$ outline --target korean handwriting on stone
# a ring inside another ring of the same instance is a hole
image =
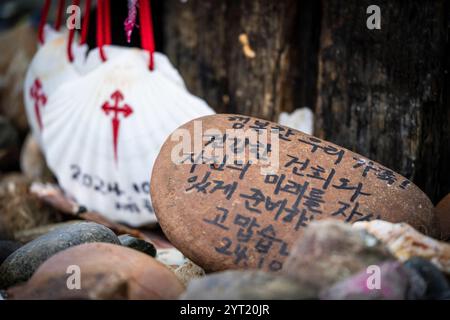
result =
[[[307,137],[307,141],[306,139],[298,139],[298,141],[302,142],[311,146],[311,150],[310,148],[311,153],[315,153],[317,150],[321,150],[328,155],[332,155],[337,157],[334,163],[336,165],[340,163],[345,153],[345,149],[339,149],[331,145],[327,145],[323,146],[322,144],[322,140],[319,139],[314,137]]]
[[[247,216],[240,213],[235,213],[234,218],[230,217],[230,213],[227,208],[217,207],[218,212],[213,219],[202,219],[206,223],[215,226],[225,231],[229,231],[231,226],[235,226],[233,230],[237,230],[235,234],[230,234],[222,238],[219,246],[215,246],[215,251],[223,255],[229,256],[233,257],[233,264],[244,267],[248,267],[249,254],[258,255],[258,268],[262,268],[267,265],[268,269],[272,271],[279,271],[282,267],[282,262],[277,259],[270,259],[268,258],[276,243],[278,247],[276,254],[280,256],[288,256],[288,247],[287,243],[277,237],[275,227],[271,224],[264,227],[259,224],[256,217]]]

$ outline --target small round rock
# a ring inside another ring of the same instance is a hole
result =
[[[88,299],[92,300],[115,299],[176,299],[183,292],[184,288],[175,275],[167,267],[148,255],[138,251],[123,246],[106,243],[86,243],[68,249],[58,253],[42,264],[27,283],[8,289],[8,295],[9,299]],[[67,270],[71,270],[71,274],[67,274]],[[68,285],[72,289],[68,291]]]
[[[116,244],[121,244],[114,232],[102,225],[90,222],[82,222],[61,227],[41,236],[21,247],[7,258],[0,267],[0,288],[7,288],[11,286],[28,280],[42,263],[56,253],[66,249],[80,244],[92,242],[104,242]]]
[[[149,255],[150,256],[155,257],[157,252],[156,248],[155,247],[152,243],[146,241],[132,236],[127,234],[126,234],[118,236],[120,243],[124,246],[144,253]]]

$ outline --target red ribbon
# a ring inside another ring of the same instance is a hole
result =
[[[67,48],[67,52],[68,58],[70,62],[73,62],[74,58],[72,50],[72,46],[75,33],[75,28],[71,28],[69,31],[69,36]],[[80,0],[73,0],[72,5],[79,6]]]
[[[105,7],[104,4],[106,0],[97,0],[97,34],[96,32],[97,47],[99,48],[100,56],[102,60],[102,61],[106,61],[106,56],[104,52],[103,46],[105,42],[104,31],[105,24],[104,21],[104,11]]]
[[[141,48],[149,52],[149,69],[154,70],[154,62],[153,55],[155,48],[152,19],[150,5],[150,0],[139,0],[139,13],[141,36]],[[96,39],[102,61],[106,61],[106,57],[103,46],[111,44],[110,8],[110,4],[109,0],[97,0],[97,30]]]
[[[48,14],[50,7],[50,0],[46,0],[43,8],[41,14],[39,26],[38,31],[38,39],[41,44],[43,44],[45,40],[44,37],[44,26],[45,26],[48,15]]]
[[[54,26],[55,30],[59,31],[62,23],[62,19],[64,14],[65,4],[65,0],[59,0],[58,3],[58,8],[56,20]]]
[[[90,18],[91,0],[86,0],[85,3],[85,10],[83,20],[82,28],[81,32],[80,43],[81,45],[86,43],[87,40],[88,30]]]
[[[111,43],[111,31],[110,12],[110,0],[104,0],[104,15],[103,19],[104,27],[104,45],[110,45]]]
[[[149,69],[152,70],[154,69],[154,63],[153,54],[155,50],[153,27],[151,12],[150,0],[139,0],[139,13],[141,37],[141,43],[142,49],[147,50],[149,53],[150,60],[149,61]]]

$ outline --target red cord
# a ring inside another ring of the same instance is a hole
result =
[[[147,7],[145,1],[139,0],[139,19],[140,29],[141,43],[141,47],[146,50],[149,46],[148,42],[148,38],[146,36],[146,28],[149,25],[145,22],[148,22],[147,14]]]
[[[150,0],[139,0],[139,13],[141,37],[141,43],[142,49],[149,51],[149,66],[150,70],[154,70],[154,63],[153,54],[155,49],[152,18],[151,13]]]
[[[102,60],[102,61],[106,61],[106,57],[103,49],[104,41],[104,26],[103,17],[104,1],[106,0],[97,0],[97,35],[96,33],[97,47],[99,48],[100,56]]]
[[[57,15],[54,26],[55,30],[58,31],[60,30],[63,17],[64,13],[65,5],[65,0],[59,0],[58,3],[58,8]]]
[[[70,62],[73,62],[74,58],[72,50],[72,46],[75,33],[75,28],[71,28],[69,31],[69,36],[67,48],[67,52],[68,58]],[[72,5],[79,6],[80,2],[80,0],[73,0],[72,3]]]
[[[86,0],[85,3],[85,12],[84,14],[82,28],[80,42],[81,45],[85,44],[87,42],[87,38],[89,23],[90,18],[91,0]]]
[[[155,46],[152,20],[150,4],[150,0],[139,0],[139,13],[141,36],[141,45],[143,49],[149,52],[149,66],[150,70],[154,70],[154,63],[153,54],[155,50]],[[103,46],[111,44],[110,10],[110,0],[97,0],[97,32],[96,36],[97,40],[97,46],[99,50],[102,61],[106,61],[106,57]]]
[[[104,25],[104,44],[106,45],[110,45],[112,40],[111,39],[111,31],[110,12],[110,0],[104,0]]]
[[[41,44],[43,44],[45,40],[44,37],[44,27],[46,23],[47,18],[50,7],[50,0],[46,0],[43,8],[41,14],[39,26],[38,31],[38,39]]]

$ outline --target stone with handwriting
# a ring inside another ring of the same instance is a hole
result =
[[[243,115],[221,114],[199,118],[185,124],[170,135],[161,149],[153,168],[151,183],[151,198],[160,224],[170,241],[190,259],[207,271],[216,271],[230,269],[255,268],[272,271],[280,270],[294,242],[311,221],[327,218],[335,218],[349,223],[382,219],[394,222],[405,222],[429,234],[436,234],[436,227],[432,204],[425,194],[406,178],[376,162],[332,143],[275,123]]]
[[[436,217],[439,223],[440,234],[440,238],[443,240],[450,240],[450,193],[449,193],[442,199],[439,202],[435,207]]]

